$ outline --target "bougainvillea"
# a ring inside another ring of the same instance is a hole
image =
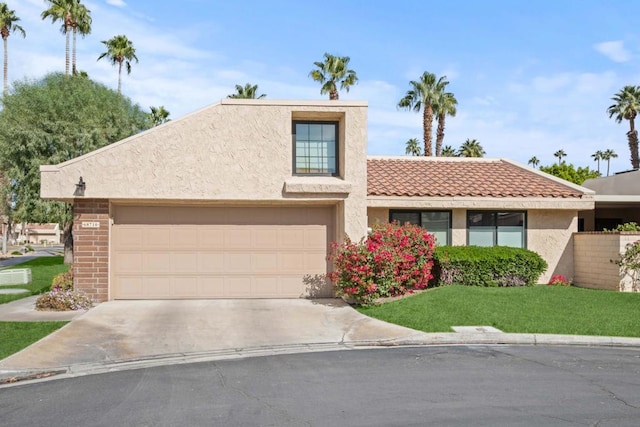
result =
[[[564,276],[559,274],[552,276],[549,282],[548,281],[548,285],[555,286],[570,286],[571,282]]]
[[[434,237],[423,228],[408,224],[401,226],[396,223],[377,224],[368,236],[359,242],[354,242],[347,238],[343,243],[333,243],[329,257],[335,269],[327,276],[334,282],[338,296],[348,297],[362,304],[368,304],[381,297],[402,295],[417,289],[425,289],[432,277]]]

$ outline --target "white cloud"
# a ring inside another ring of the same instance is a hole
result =
[[[594,45],[595,50],[604,55],[612,61],[621,63],[626,62],[630,60],[632,56],[630,52],[624,47],[624,41],[609,41],[605,42],[598,43]]]
[[[106,0],[106,3],[113,6],[120,7],[126,7],[126,4],[124,0]]]

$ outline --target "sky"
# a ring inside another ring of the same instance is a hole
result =
[[[559,148],[567,152],[566,162],[597,169],[591,154],[611,148],[620,156],[611,161],[611,173],[631,169],[626,136],[628,122],[618,124],[606,114],[613,95],[626,85],[640,85],[640,26],[636,25],[640,7],[638,0],[446,0],[361,0],[312,2],[301,0],[185,0],[174,2],[155,0],[82,0],[93,18],[92,33],[78,40],[78,69],[115,90],[117,86],[117,69],[106,60],[96,61],[105,50],[101,42],[123,33],[133,42],[139,62],[132,65],[131,75],[123,74],[123,93],[148,112],[150,106],[164,106],[174,119],[226,98],[238,84],[253,83],[270,99],[327,100],[328,95],[320,95],[320,85],[309,77],[314,61],[321,61],[324,53],[351,57],[350,65],[360,78],[358,84],[340,95],[340,99],[368,101],[368,155],[404,155],[406,141],[411,138],[422,140],[422,114],[396,108],[400,99],[425,70],[446,77],[458,103],[456,117],[448,118],[444,144],[457,148],[467,139],[477,139],[487,152],[485,157],[508,158],[524,164],[534,155],[546,166],[558,161],[553,155]],[[9,80],[37,79],[50,72],[64,72],[64,39],[59,25],[39,18],[47,3],[43,0],[5,0],[18,17],[28,37],[9,36]]]

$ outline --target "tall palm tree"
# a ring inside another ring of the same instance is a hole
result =
[[[149,118],[153,124],[154,127],[167,122],[170,121],[169,117],[170,113],[163,106],[157,107],[151,106],[150,109]]]
[[[604,160],[603,155],[604,153],[601,151],[599,150],[590,156],[597,162],[597,170],[599,174],[600,172],[600,160]]]
[[[90,11],[78,1],[77,1],[72,9],[72,28],[73,36],[72,59],[72,73],[74,76],[77,72],[76,61],[77,53],[76,44],[77,34],[79,34],[83,37],[91,33],[91,29],[92,19],[90,15]]]
[[[118,64],[118,93],[121,93],[121,73],[123,64],[124,64],[129,75],[131,71],[131,62],[133,59],[137,63],[138,59],[135,53],[135,49],[131,41],[124,35],[117,35],[111,39],[101,42],[107,47],[107,51],[101,54],[98,58],[98,60],[106,57],[114,65]]]
[[[258,85],[251,85],[250,83],[246,83],[244,87],[240,85],[235,85],[236,93],[228,95],[227,98],[238,99],[261,99],[266,97],[266,94],[262,94],[258,96],[256,96],[258,89]]]
[[[44,19],[50,18],[53,24],[59,21],[62,21],[61,32],[66,36],[65,53],[65,74],[69,75],[70,61],[70,55],[69,50],[70,40],[70,36],[73,31],[73,12],[77,7],[79,0],[44,0],[49,4],[49,8],[41,13],[41,18]]]
[[[26,31],[19,25],[15,23],[21,20],[15,15],[15,11],[9,9],[6,3],[0,3],[0,31],[3,41],[4,52],[3,75],[3,92],[6,96],[8,89],[8,43],[7,39],[12,32],[18,32],[24,37],[26,37]]]
[[[419,156],[422,154],[420,144],[417,138],[410,138],[406,143],[406,145],[405,154],[415,156]]]
[[[534,156],[529,159],[528,164],[532,165],[533,168],[535,168],[539,165],[540,161],[536,156]]]
[[[425,71],[418,81],[410,81],[411,88],[399,102],[397,107],[409,110],[413,109],[415,112],[423,111],[423,129],[424,151],[424,156],[432,156],[432,128],[434,113],[434,105],[444,88],[448,83],[445,76],[438,78],[434,74]]]
[[[349,87],[357,83],[358,79],[355,71],[348,68],[350,57],[346,56],[342,57],[324,53],[324,62],[313,62],[317,69],[312,70],[309,75],[313,80],[322,84],[320,93],[324,94],[328,93],[330,100],[339,100],[338,85],[340,83],[340,89],[349,92]]]
[[[554,157],[557,157],[558,159],[558,164],[559,166],[562,162],[562,158],[567,156],[566,152],[562,149],[560,149],[554,153]]]
[[[615,120],[618,124],[624,120],[629,120],[630,129],[627,133],[628,143],[630,151],[632,167],[636,169],[640,168],[640,160],[638,152],[638,134],[635,128],[635,119],[640,109],[640,86],[632,86],[628,85],[623,87],[623,89],[616,93],[612,99],[616,103],[608,107],[609,119],[615,116]]]
[[[441,157],[458,157],[458,155],[456,151],[453,147],[449,145],[445,145],[442,149],[441,153]]]
[[[475,139],[467,139],[461,146],[459,150],[459,156],[464,157],[482,157],[486,154],[485,151],[479,142]]]
[[[607,176],[609,176],[610,168],[610,160],[613,158],[617,158],[618,156],[613,149],[608,149],[601,153],[601,156],[602,160],[606,160],[607,162]]]
[[[446,116],[455,117],[457,111],[456,107],[458,103],[453,93],[448,92],[444,92],[444,88],[449,82],[444,81],[442,87],[442,91],[436,99],[436,101],[433,106],[435,115],[438,122],[436,134],[436,141],[435,154],[438,158],[441,154],[442,146],[445,134],[445,126]]]

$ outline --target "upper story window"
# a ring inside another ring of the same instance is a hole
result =
[[[467,211],[468,238],[468,244],[480,246],[497,246],[495,245],[526,248],[526,213],[519,211]]]
[[[294,174],[299,175],[325,175],[338,176],[338,122],[298,121],[293,121],[293,144]]]
[[[396,221],[401,224],[409,223],[423,227],[430,233],[434,235],[438,245],[451,245],[451,211],[409,210],[400,210],[398,211],[390,211],[390,222]]]

